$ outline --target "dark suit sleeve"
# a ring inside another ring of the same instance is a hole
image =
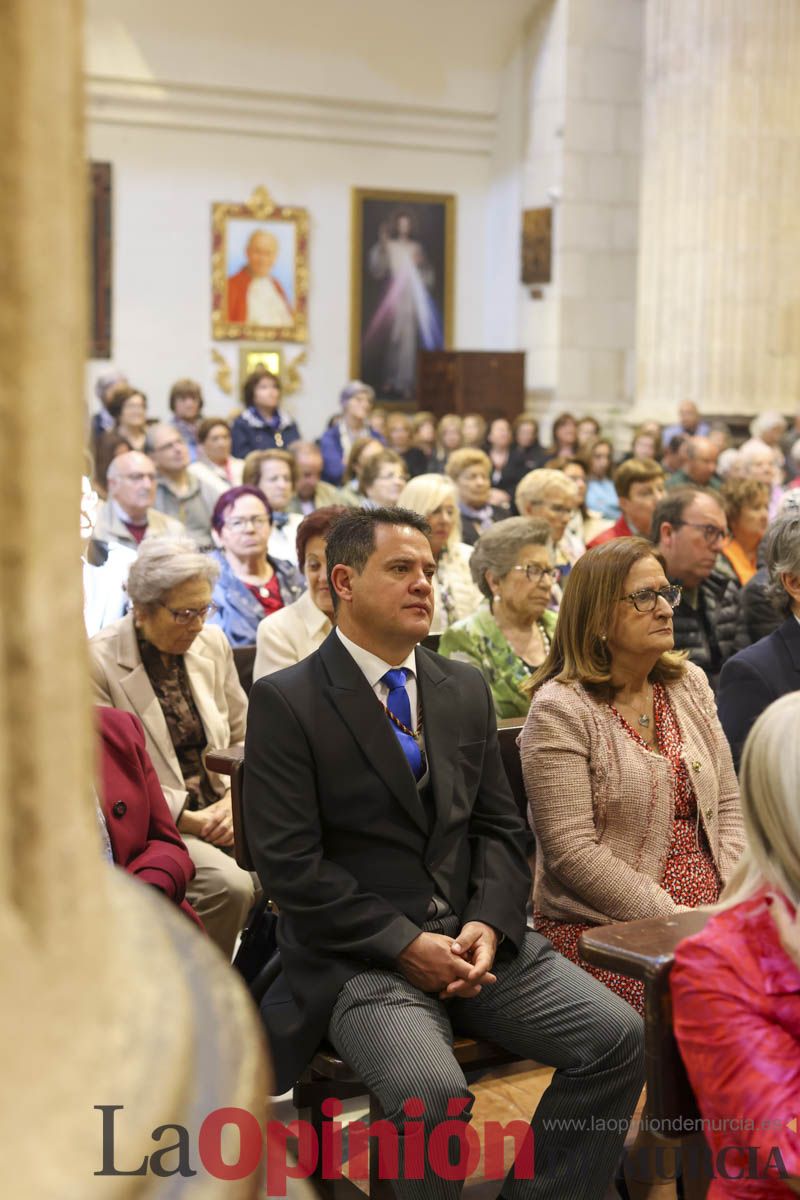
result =
[[[469,832],[471,851],[470,890],[463,921],[477,920],[489,924],[519,948],[526,929],[526,909],[531,887],[531,877],[525,851],[527,839],[524,823],[512,796],[499,748],[496,720],[491,694],[485,680],[480,676],[486,707],[486,740],[481,779],[470,822]]]
[[[736,656],[724,664],[720,677],[717,698],[719,718],[729,744],[737,772],[746,738],[756,719],[776,697],[775,691],[766,678],[751,664]]]
[[[356,879],[344,868],[325,858],[318,801],[313,751],[300,724],[284,694],[276,688],[268,676],[256,682],[251,693],[245,756],[245,821],[248,844],[264,891],[291,920],[292,936],[305,947],[387,965],[393,963],[404,948],[420,934],[420,928],[376,894],[362,891]]]

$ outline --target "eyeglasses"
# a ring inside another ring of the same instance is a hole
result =
[[[155,482],[155,473],[145,472],[140,473],[135,473],[121,474],[117,476],[118,479],[127,480],[133,483],[140,483],[144,481],[151,483]]]
[[[512,569],[516,571],[524,572],[528,581],[532,583],[537,583],[545,576],[549,576],[553,582],[557,582],[560,577],[560,568],[545,568],[534,563],[530,563],[525,565],[515,565]]]
[[[173,609],[159,601],[160,606],[169,612],[176,624],[183,626],[187,625],[193,621],[198,619],[203,622],[210,616],[219,611],[218,606],[213,602],[199,609],[188,608],[184,609]]]
[[[235,532],[243,531],[251,527],[255,529],[260,529],[270,525],[270,518],[264,514],[250,517],[238,517],[227,519],[224,523],[225,527]]]
[[[676,608],[680,602],[683,588],[675,585],[670,585],[660,589],[645,588],[621,597],[622,601],[631,602],[638,613],[649,613],[654,611],[660,598],[665,600],[672,609]]]
[[[686,526],[698,529],[701,533],[707,545],[711,548],[726,544],[730,539],[730,534],[727,530],[721,529],[717,526],[712,524],[704,524],[678,520],[673,522],[673,527]]]
[[[568,517],[572,517],[575,511],[574,507],[571,507],[545,501],[539,501],[539,506],[544,507],[554,515]]]

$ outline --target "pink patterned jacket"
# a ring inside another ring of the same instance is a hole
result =
[[[666,759],[636,743],[621,727],[608,705],[597,701],[579,684],[549,683],[536,692],[519,742],[532,826],[537,840],[533,907],[547,917],[570,922],[604,923],[671,915],[677,906],[661,885],[671,838],[674,813],[672,767]],[[714,698],[703,671],[689,663],[684,678],[665,686],[681,732],[685,759],[698,804],[698,813],[723,884],[729,877],[744,844],[738,797],[738,786],[727,741],[718,720]]]
[[[713,917],[702,932],[679,945],[670,978],[676,1036],[702,1114],[716,1176],[708,1194],[709,1200],[768,1200],[793,1194],[783,1178],[788,1177],[800,1191],[800,967],[785,953],[769,910],[773,903],[786,903],[782,897],[764,892]]]

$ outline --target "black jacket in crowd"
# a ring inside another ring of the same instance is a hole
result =
[[[741,591],[735,643],[736,652],[751,645],[772,633],[782,625],[786,615],[775,606],[767,592],[768,582],[767,568],[762,566]]]
[[[713,688],[723,664],[733,653],[741,589],[737,583],[716,570],[695,589],[685,589],[680,604],[674,611],[673,623],[675,649],[689,651],[689,660],[705,671]],[[696,596],[696,604],[692,602]]]

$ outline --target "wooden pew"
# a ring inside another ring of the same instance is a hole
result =
[[[689,911],[672,917],[606,925],[588,930],[582,934],[579,943],[582,956],[591,964],[643,981],[645,989],[645,1075],[647,1091],[647,1113],[655,1131],[666,1139],[681,1137],[691,1161],[684,1180],[684,1200],[700,1200],[707,1195],[709,1180],[702,1168],[704,1161],[702,1131],[682,1137],[682,1132],[699,1120],[700,1114],[673,1031],[669,977],[677,945],[686,938],[701,931],[710,917],[709,912]]]

